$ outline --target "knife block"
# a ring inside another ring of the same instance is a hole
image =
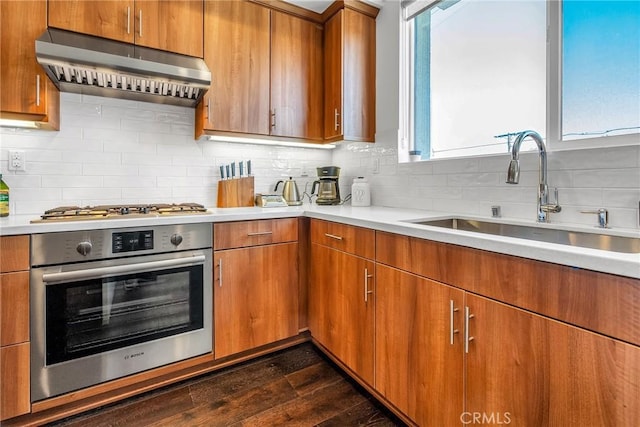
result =
[[[217,207],[221,208],[236,207],[254,207],[254,176],[237,178],[225,180],[218,180]]]

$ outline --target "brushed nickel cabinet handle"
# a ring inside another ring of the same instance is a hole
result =
[[[335,235],[327,233],[325,233],[325,236],[336,240],[340,240],[340,241],[344,239],[340,236]]]
[[[130,16],[131,8],[129,7],[127,7],[127,34],[130,34]]]
[[[465,353],[469,353],[469,343],[474,340],[474,337],[470,336],[469,329],[469,320],[475,316],[472,314],[470,314],[470,310],[468,306],[466,306],[465,309]]]
[[[36,75],[36,106],[40,106],[40,74]]]
[[[249,237],[256,236],[270,235],[274,233],[271,231],[266,231],[264,232],[257,232],[247,233],[247,236],[251,236]]]
[[[142,37],[143,35],[143,22],[142,13],[142,9],[140,9],[139,14],[139,36]]]
[[[459,331],[458,329],[454,329],[454,313],[459,311],[459,309],[455,308],[454,301],[450,299],[450,345],[454,345],[454,335],[460,332]]]
[[[211,121],[210,116],[211,118],[210,111],[210,105],[211,101],[209,97],[207,100],[207,122],[210,123],[211,123]]]
[[[218,265],[219,271],[219,286],[221,289],[223,282],[223,273],[222,262],[222,258],[220,258],[219,261]]]
[[[340,115],[337,108],[335,108],[334,111],[334,130],[337,131],[340,125],[339,124],[339,117]]]
[[[369,275],[367,267],[364,270],[364,302],[367,303],[368,301],[368,295],[373,293],[373,291],[369,289],[368,285],[369,281],[369,279],[373,277],[373,275]]]
[[[271,113],[271,127],[274,128],[276,127],[276,112],[275,108],[274,108]]]

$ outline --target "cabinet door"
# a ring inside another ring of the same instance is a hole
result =
[[[309,295],[309,327],[314,338],[362,379],[373,386],[374,379],[374,325],[375,291],[374,262],[313,243],[311,247],[311,275]]]
[[[376,41],[376,26],[375,19],[350,9],[345,9],[343,36],[344,40],[343,65],[343,130],[344,139],[348,140],[373,142],[375,138],[375,93],[375,81],[376,59],[375,55]]]
[[[134,42],[135,22],[136,14],[133,0],[49,0],[49,26],[85,34],[132,43]]]
[[[135,0],[135,43],[138,45],[203,58],[203,0]]]
[[[5,346],[29,341],[29,271],[0,274],[0,345]]]
[[[375,18],[345,7],[334,15],[325,25],[325,77],[324,136],[326,140],[336,140],[341,139],[357,141],[375,141],[375,63],[376,29]]]
[[[270,132],[269,116],[270,10],[254,3],[240,1],[217,1],[207,0],[205,4],[205,26],[204,59],[213,76],[211,88],[204,97],[200,114],[203,116],[204,129],[211,130],[268,135]]]
[[[298,331],[298,243],[293,243],[219,251],[214,252],[215,271],[214,276],[214,355],[217,359],[296,335]]]
[[[272,11],[271,36],[271,103],[272,123],[271,134],[277,136],[322,140],[323,71],[322,30],[317,24],[280,12]]]
[[[23,343],[0,348],[0,421],[30,412],[30,343]]]
[[[47,2],[43,0],[37,1],[0,1],[0,18],[2,31],[0,31],[1,47],[3,58],[0,62],[0,102],[1,118],[20,119],[42,121],[49,121],[53,128],[58,126],[57,113],[59,96],[57,90],[49,80],[41,66],[36,62],[34,47],[34,41],[47,29]]]
[[[463,320],[462,315],[463,291],[395,269],[377,264],[376,269],[376,296],[375,387],[383,396],[419,425],[448,426],[459,425],[463,406],[463,359],[462,332]]]
[[[329,140],[338,139],[342,134],[342,93],[343,81],[342,77],[343,57],[343,26],[342,22],[344,10],[340,10],[325,23],[324,32],[324,85],[325,89],[324,94],[324,138]]]
[[[581,426],[590,425],[609,426],[636,425],[640,414],[640,348],[477,296],[466,294],[466,304],[474,317],[469,320],[469,332],[472,337],[466,357],[466,411],[471,414],[478,412],[493,418],[493,423],[507,423],[507,416],[513,425],[534,426]]]

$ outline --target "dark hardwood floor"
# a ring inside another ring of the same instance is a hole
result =
[[[387,411],[360,387],[345,375],[310,344],[306,343],[292,348],[133,398],[50,424],[50,426],[207,426],[363,426],[404,426],[404,424]]]

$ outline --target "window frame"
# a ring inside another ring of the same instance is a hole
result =
[[[546,62],[546,135],[543,135],[548,151],[561,151],[581,149],[607,148],[640,144],[640,134],[636,133],[621,135],[607,135],[567,140],[562,139],[562,0],[546,0],[547,25]],[[414,33],[412,19],[406,20],[401,6],[400,11],[400,103],[399,162],[409,162],[409,150],[415,150],[415,143],[413,131],[414,126],[413,83],[414,66],[413,51],[413,41]],[[502,153],[494,154],[471,154],[460,156],[423,159],[420,161],[434,161],[461,158],[499,156],[506,155]],[[434,6],[440,1],[431,1],[427,9]]]

